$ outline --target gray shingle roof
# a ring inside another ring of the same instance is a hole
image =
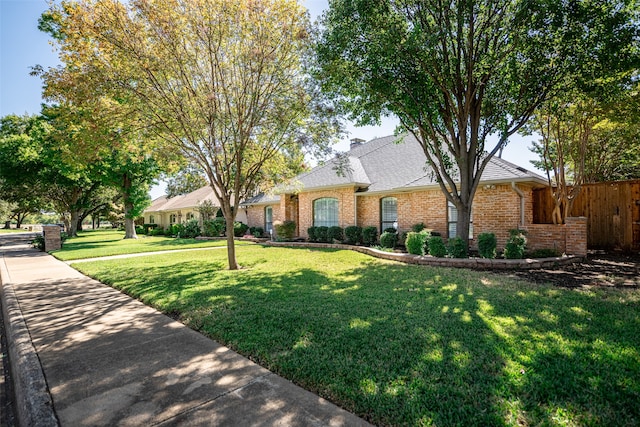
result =
[[[399,136],[389,136],[375,139],[354,148],[345,154],[350,166],[350,173],[340,176],[335,172],[340,160],[334,159],[303,174],[298,176],[290,188],[296,188],[300,191],[309,191],[325,187],[344,186],[350,185],[366,188],[366,192],[388,192],[437,186],[432,170],[427,164],[426,157],[421,146],[413,135],[406,134]],[[487,166],[482,177],[482,182],[530,182],[536,185],[546,185],[546,178],[499,158],[493,157]]]
[[[152,201],[152,204],[144,212],[152,212],[173,211],[183,209],[188,209],[197,207],[203,201],[208,200],[212,202],[214,206],[218,206],[219,204],[210,186],[207,185],[190,193],[169,198],[162,196]]]

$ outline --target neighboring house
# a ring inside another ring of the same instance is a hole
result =
[[[403,137],[391,136],[374,139],[366,143],[361,140],[353,140],[350,151],[341,156],[298,176],[289,186],[274,190],[272,195],[263,194],[247,200],[241,205],[246,211],[249,226],[261,226],[268,232],[276,221],[293,220],[297,225],[297,235],[307,238],[307,229],[312,226],[376,226],[379,232],[396,224],[399,232],[410,231],[413,225],[421,222],[447,239],[456,236],[456,208],[447,201],[428,166],[421,146],[412,135]],[[530,171],[499,158],[493,158],[485,169],[473,202],[470,246],[475,247],[478,233],[491,232],[496,234],[499,248],[503,248],[509,236],[509,229],[521,228],[532,229],[534,247],[554,247],[561,252],[565,251],[564,242],[558,243],[542,237],[536,244],[537,234],[557,234],[554,229],[550,233],[548,227],[538,233],[533,224],[533,189],[547,187],[546,179]],[[338,173],[338,165],[342,165],[342,173]]]
[[[158,227],[166,228],[171,225],[185,223],[192,219],[200,220],[200,214],[198,209],[201,203],[205,201],[211,201],[214,206],[219,207],[219,204],[210,186],[207,185],[190,193],[169,198],[162,196],[152,201],[152,204],[143,213],[145,224],[158,224]],[[235,221],[240,221],[246,223],[246,217],[243,211],[240,211]]]

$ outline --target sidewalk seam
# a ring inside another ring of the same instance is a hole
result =
[[[0,295],[5,325],[5,331],[8,343],[9,365],[12,374],[16,406],[16,417],[20,426],[54,427],[59,425],[53,406],[52,400],[40,361],[32,341],[10,278],[5,259],[5,254],[3,253],[0,262]]]

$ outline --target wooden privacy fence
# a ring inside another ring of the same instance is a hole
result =
[[[627,251],[635,251],[640,250],[640,180],[632,180],[628,181],[608,182],[583,185],[574,203],[570,216],[580,216],[587,217],[587,243],[589,248],[621,249]],[[533,224],[547,224],[552,223],[552,214],[554,203],[549,188],[534,190],[533,196]]]

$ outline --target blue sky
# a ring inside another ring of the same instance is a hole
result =
[[[48,0],[0,0],[0,117],[10,114],[36,114],[40,112],[42,86],[39,78],[28,75],[31,66],[40,65],[46,68],[59,64],[57,54],[49,43],[48,36],[37,29],[38,18],[48,7]],[[395,119],[383,119],[381,126],[356,127],[349,124],[347,129],[349,133],[335,148],[339,150],[348,150],[349,139],[355,137],[367,140],[392,134],[397,124]],[[532,138],[515,136],[503,153],[503,158],[527,169],[534,170],[530,162],[535,157],[527,148]],[[308,8],[313,19],[319,16],[328,6],[328,0],[307,0],[301,2]],[[152,198],[157,197],[163,193],[163,186],[155,186],[152,192]]]

